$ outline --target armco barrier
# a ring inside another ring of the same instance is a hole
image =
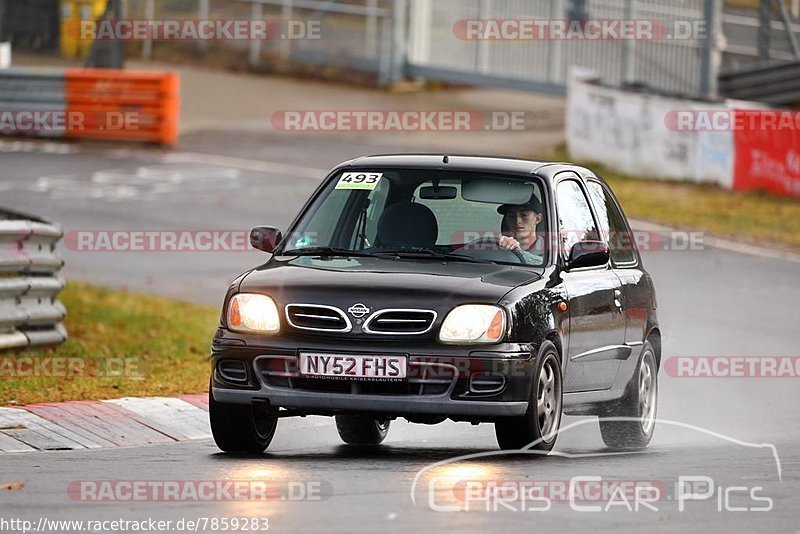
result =
[[[57,275],[64,263],[55,253],[55,248],[63,233],[57,225],[25,215],[0,209],[0,349],[18,348],[59,344],[66,339],[67,334],[62,322],[67,313],[64,307],[57,299],[57,295],[64,288],[64,281]]]
[[[64,71],[32,69],[11,69],[0,71],[0,133],[56,137],[138,141],[172,145],[177,142],[179,110],[179,79],[177,74],[104,69],[71,69]]]

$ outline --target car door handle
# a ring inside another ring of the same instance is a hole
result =
[[[614,292],[614,298],[615,296],[614,302],[619,312],[622,312],[624,307],[621,301],[622,297],[622,291],[618,289],[617,288]]]

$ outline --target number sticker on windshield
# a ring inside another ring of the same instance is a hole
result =
[[[383,175],[382,173],[344,173],[337,184],[335,189],[340,190],[367,190],[371,191],[375,189]]]

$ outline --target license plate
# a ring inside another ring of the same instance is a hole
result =
[[[322,354],[300,353],[300,374],[307,376],[338,378],[353,378],[395,380],[406,378],[407,372],[406,356],[337,355],[333,354]]]

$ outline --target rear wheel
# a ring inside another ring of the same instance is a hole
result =
[[[341,438],[345,443],[356,446],[374,446],[382,443],[388,434],[390,424],[390,420],[386,419],[374,419],[366,416],[341,414],[335,416],[337,430]]]
[[[212,434],[216,444],[223,452],[238,453],[260,453],[267,449],[273,438],[277,424],[277,417],[269,414],[264,410],[259,410],[253,405],[244,405],[220,403],[214,400],[212,391],[209,391],[209,412]]]
[[[657,367],[653,347],[649,342],[645,342],[634,379],[629,385],[626,396],[620,401],[611,405],[599,421],[602,439],[609,448],[617,450],[635,450],[642,449],[648,446],[652,438],[656,425],[657,403],[658,396]],[[608,420],[603,417],[626,418],[625,420]]]
[[[556,347],[547,340],[541,348],[532,388],[531,400],[528,411],[524,416],[504,419],[495,423],[496,436],[500,448],[504,450],[521,449],[525,447],[529,449],[549,452],[555,444],[562,415],[562,371]]]

